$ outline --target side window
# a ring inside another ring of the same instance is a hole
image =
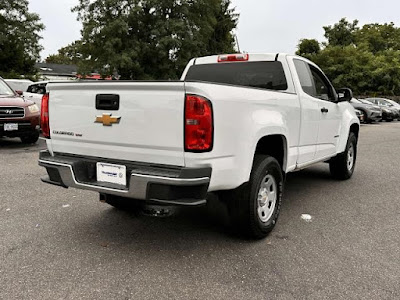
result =
[[[29,85],[27,92],[32,93],[37,93],[38,87],[37,85],[31,85],[30,87]]]
[[[335,101],[335,95],[331,86],[325,76],[316,68],[312,66],[301,60],[294,59],[294,63],[296,68],[297,73],[299,77],[302,88],[304,92],[313,97],[328,101]]]
[[[37,90],[37,93],[43,95],[46,93],[46,87],[44,86],[39,86]]]
[[[334,101],[335,99],[333,91],[325,76],[317,69],[312,66],[310,66],[311,71],[315,86],[316,90],[316,97],[323,100],[330,101]]]
[[[310,69],[307,64],[303,61],[296,59],[295,58],[294,62],[298,76],[300,80],[300,83],[304,92],[311,96],[316,97],[316,91]]]

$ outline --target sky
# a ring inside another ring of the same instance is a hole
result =
[[[294,53],[300,38],[314,38],[324,42],[324,32],[322,27],[336,23],[344,16],[349,20],[359,19],[361,25],[369,23],[383,23],[394,22],[396,26],[400,26],[400,1],[396,0],[302,0],[232,0],[232,4],[240,15],[239,24],[237,34],[241,50],[248,52],[267,52]],[[43,38],[41,42],[44,48],[41,55],[44,60],[49,54],[56,54],[58,49],[80,38],[81,23],[76,20],[76,14],[71,12],[71,8],[78,3],[78,0],[30,0],[30,10],[39,14],[46,28],[42,34]]]

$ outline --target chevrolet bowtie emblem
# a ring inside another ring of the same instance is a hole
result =
[[[112,124],[119,124],[120,122],[121,117],[115,117],[111,115],[113,114],[104,114],[101,116],[97,116],[96,119],[95,123],[102,123],[104,127],[105,126],[112,126]]]

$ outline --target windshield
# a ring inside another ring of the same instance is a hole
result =
[[[384,105],[392,107],[394,105],[391,103],[387,100],[382,100],[382,101]]]
[[[373,105],[373,103],[367,100],[358,100],[361,102],[365,104],[372,105]]]
[[[4,81],[0,79],[0,95],[13,96],[16,94],[13,91]]]
[[[392,100],[386,100],[394,106],[399,106],[400,104],[399,104],[396,102]]]

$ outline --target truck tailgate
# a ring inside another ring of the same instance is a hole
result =
[[[51,136],[50,144],[53,152],[112,159],[134,161],[148,163],[180,166],[184,166],[184,111],[185,91],[184,82],[83,82],[69,83],[51,83],[47,86],[50,93],[49,109]],[[119,108],[113,107],[106,109],[107,105],[114,105],[113,100],[119,99]],[[96,98],[100,101],[96,105]]]

